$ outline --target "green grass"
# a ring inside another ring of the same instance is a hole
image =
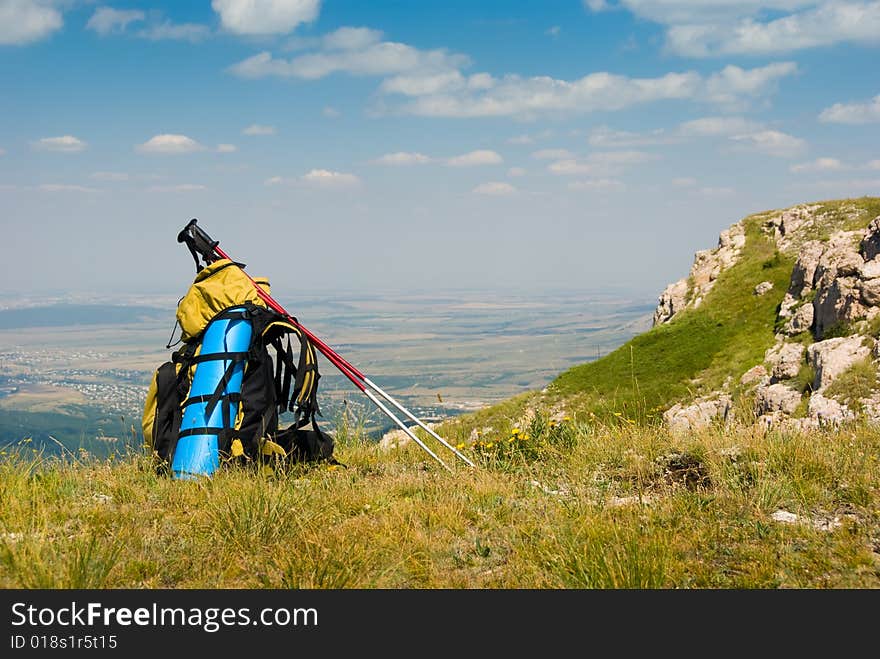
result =
[[[880,435],[875,428],[855,424],[832,432],[763,434],[745,427],[676,437],[659,428],[569,422],[553,425],[543,418],[511,440],[505,433],[485,438],[486,446],[465,448],[479,466],[473,470],[458,461],[452,474],[442,469],[414,444],[387,453],[371,442],[346,441],[337,453],[348,468],[302,467],[287,473],[222,470],[205,482],[174,481],[155,475],[148,460],[138,455],[114,461],[85,458],[63,462],[21,452],[0,461],[0,588],[541,588],[880,588]],[[798,515],[799,523],[785,525],[771,516],[780,509]]]
[[[775,342],[773,330],[778,306],[787,288],[793,262],[792,258],[778,252],[771,241],[761,233],[758,219],[746,219],[746,244],[739,262],[721,275],[699,308],[686,310],[669,322],[640,335],[600,360],[572,368],[560,375],[550,386],[550,393],[555,397],[571,399],[573,407],[606,418],[616,410],[637,421],[651,420],[662,409],[676,401],[719,388],[728,375],[736,379],[751,366],[762,362],[764,353]],[[762,281],[771,281],[775,287],[763,296],[753,295],[754,287]]]
[[[872,359],[868,357],[855,363],[844,372],[837,376],[834,380],[825,390],[825,395],[847,404],[853,409],[858,410],[862,408],[861,400],[869,398],[878,389],[878,377],[877,368]]]

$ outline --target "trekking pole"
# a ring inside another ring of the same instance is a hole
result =
[[[321,353],[384,413],[426,452],[451,473],[451,468],[431,450],[390,410],[367,387],[371,388],[377,393],[434,437],[472,468],[476,466],[473,462],[446,441],[397,401],[379,387],[293,317],[268,293],[261,287],[242,268],[242,271],[252,284],[259,297],[272,309],[281,314],[311,340]],[[212,240],[197,224],[197,219],[192,219],[178,235],[178,242],[185,242],[190,250],[196,263],[197,271],[200,267],[198,259],[200,254],[207,264],[215,260],[214,256],[228,260],[241,268],[234,260],[219,247],[219,241]]]

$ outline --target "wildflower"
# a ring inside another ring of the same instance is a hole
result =
[[[571,421],[571,417],[567,416],[566,415],[563,419],[563,421],[567,422]],[[592,413],[591,414],[592,416]]]
[[[456,448],[460,450],[466,447],[464,443],[460,443],[458,444],[457,444]]]
[[[521,432],[519,428],[515,427],[511,430],[511,434],[515,436],[519,434]]]
[[[487,449],[489,449],[493,447],[494,445],[495,444],[491,442],[485,445]]]

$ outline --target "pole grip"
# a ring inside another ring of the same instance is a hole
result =
[[[177,237],[177,242],[186,244],[194,259],[197,273],[201,270],[201,266],[199,262],[200,255],[206,266],[217,260],[217,248],[219,241],[212,240],[210,236],[197,225],[197,219],[193,218],[179,233]]]

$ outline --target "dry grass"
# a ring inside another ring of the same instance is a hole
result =
[[[880,433],[863,425],[809,434],[761,433],[746,429],[713,430],[678,438],[659,428],[567,423],[481,439],[482,446],[464,449],[480,464],[475,471],[458,462],[454,475],[444,471],[414,444],[385,454],[374,444],[354,439],[341,442],[336,454],[348,467],[296,468],[285,474],[224,470],[204,482],[173,481],[157,476],[142,455],[97,462],[84,455],[65,461],[43,459],[24,446],[0,463],[0,586],[7,588],[255,588],[358,589],[627,588],[880,588]],[[773,519],[780,509],[798,516],[794,522]]]

